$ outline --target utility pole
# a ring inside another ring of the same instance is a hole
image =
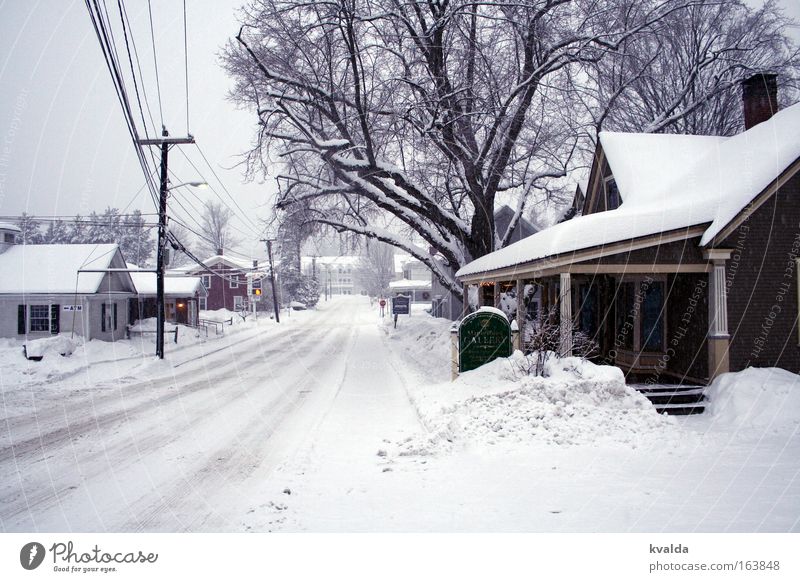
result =
[[[165,303],[164,298],[164,274],[165,268],[164,253],[166,242],[167,211],[168,177],[168,151],[170,145],[185,144],[194,144],[194,138],[190,135],[184,138],[170,138],[167,129],[162,126],[162,138],[138,140],[139,146],[159,146],[161,150],[161,163],[159,209],[158,238],[156,275],[157,281],[157,318],[156,341],[156,356],[160,359],[164,358]]]
[[[274,268],[272,250],[272,245],[271,247],[272,240],[266,239],[261,239],[261,242],[266,242],[270,267],[270,277],[272,289],[274,314],[276,322],[280,323],[276,286],[274,274]]]

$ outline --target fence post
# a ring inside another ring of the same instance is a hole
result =
[[[458,322],[454,322],[451,326],[450,330],[451,344],[451,380],[455,380],[459,374],[459,352],[458,329]]]

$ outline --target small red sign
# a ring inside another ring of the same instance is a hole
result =
[[[379,303],[380,307],[384,307],[386,306],[386,302],[385,299],[381,299]]]

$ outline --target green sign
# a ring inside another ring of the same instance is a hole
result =
[[[497,358],[510,356],[512,352],[511,334],[508,319],[500,312],[496,310],[482,309],[466,316],[462,321],[458,329],[459,351],[459,373],[475,369]]]

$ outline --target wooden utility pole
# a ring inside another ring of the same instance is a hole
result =
[[[261,242],[266,242],[270,267],[270,277],[273,299],[273,305],[276,323],[280,323],[279,315],[279,311],[277,299],[277,293],[274,272],[272,249],[271,245],[272,241],[268,239],[261,239]]]
[[[138,140],[139,146],[159,146],[161,150],[161,162],[159,208],[158,238],[156,276],[157,280],[157,318],[156,341],[156,356],[160,359],[164,358],[165,304],[164,297],[164,274],[165,268],[164,253],[166,242],[168,181],[168,151],[170,145],[195,143],[192,135],[184,138],[170,138],[167,129],[162,126],[162,138]]]

